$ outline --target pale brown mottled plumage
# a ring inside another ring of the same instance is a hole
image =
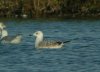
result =
[[[38,31],[33,34],[36,38],[35,45],[36,48],[54,48],[52,49],[57,48],[62,48],[62,47],[64,44],[64,42],[58,41],[49,41],[43,40],[43,32],[42,31]],[[68,42],[68,41],[67,40],[67,42]]]

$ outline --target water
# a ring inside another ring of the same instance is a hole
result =
[[[22,43],[17,45],[5,44],[4,45],[0,44],[0,72],[100,72],[100,21],[98,20],[60,20],[62,21],[56,20],[57,21],[53,20],[5,20],[4,22],[6,25],[10,35],[22,34],[23,36],[23,38]],[[71,40],[71,42],[67,44],[66,43],[62,49],[38,49],[34,48],[34,44],[35,38],[29,34],[33,34],[33,33],[38,30],[40,30],[44,32],[46,38],[51,39],[56,39],[64,41],[69,40]]]

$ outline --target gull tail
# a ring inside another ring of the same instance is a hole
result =
[[[65,41],[62,43],[68,43],[72,41],[70,41]]]

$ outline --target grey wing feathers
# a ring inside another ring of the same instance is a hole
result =
[[[39,46],[53,46],[62,44],[62,42],[58,41],[43,41],[41,42],[40,42]]]
[[[11,41],[15,38],[17,37],[15,36],[7,36],[3,38],[2,37],[1,42],[3,40],[7,41]]]

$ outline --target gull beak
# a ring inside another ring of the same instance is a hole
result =
[[[36,36],[35,32],[33,35],[34,36]]]
[[[34,34],[29,34],[29,36],[36,36],[35,32]]]
[[[29,34],[29,36],[32,36],[32,34]]]

